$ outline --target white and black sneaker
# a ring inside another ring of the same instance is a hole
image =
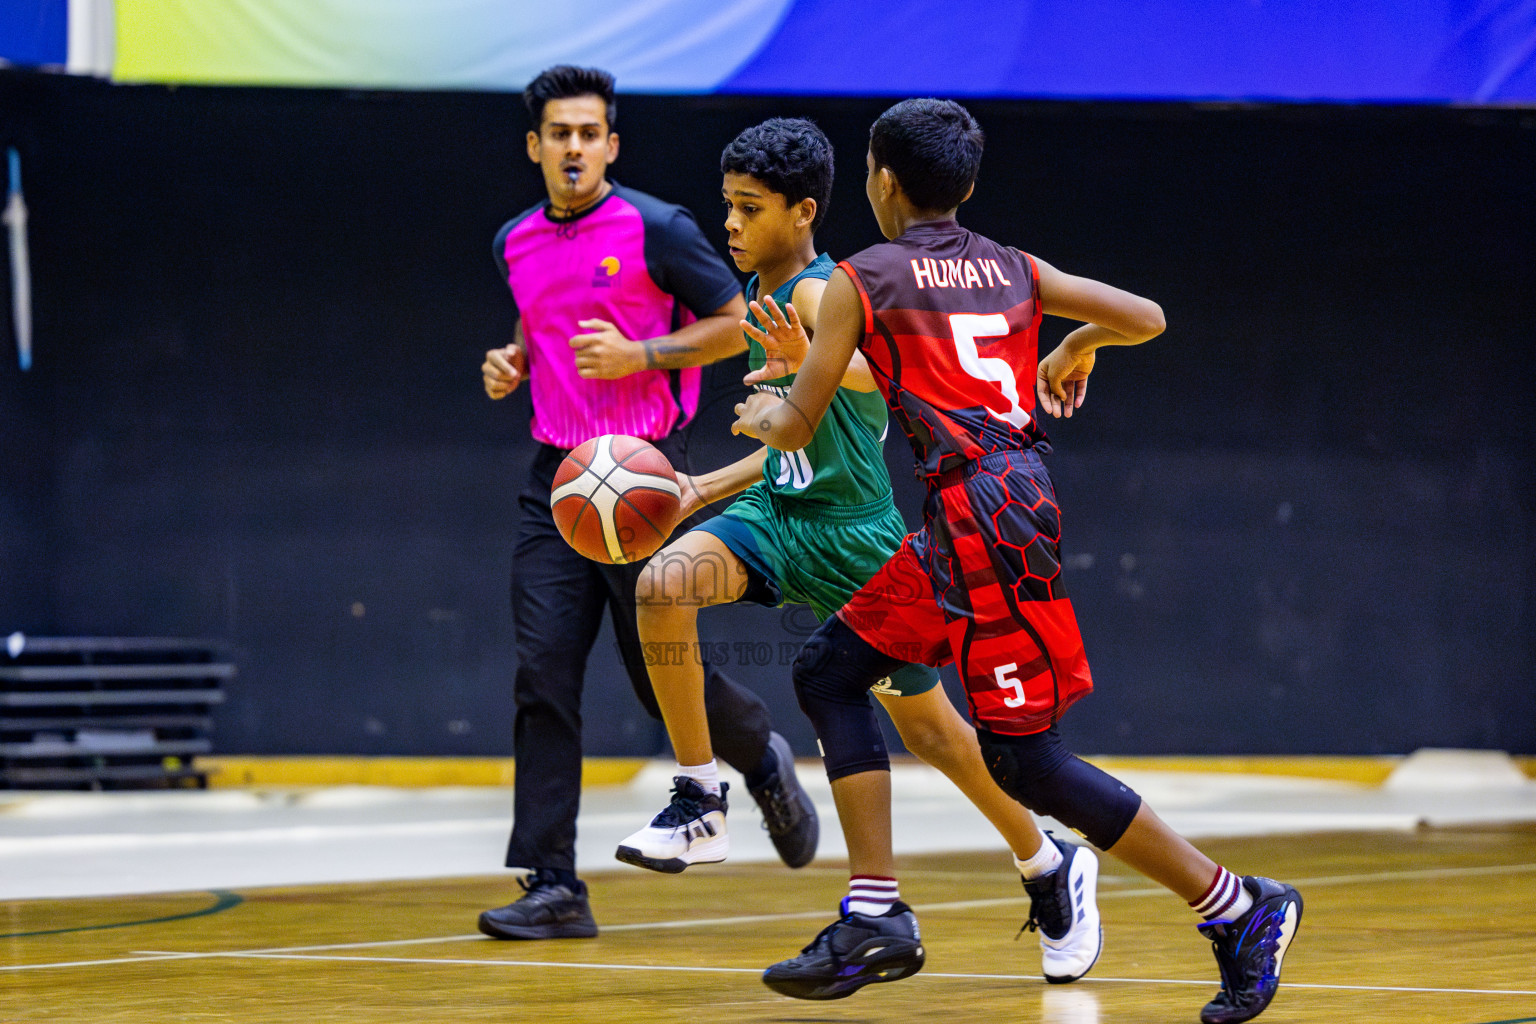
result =
[[[720,862],[725,860],[729,850],[729,839],[726,828],[726,793],[729,784],[722,783],[720,795],[709,793],[695,780],[686,776],[675,776],[671,802],[649,824],[623,840],[616,850],[616,858],[623,862],[656,871],[670,873],[679,873],[691,864]]]
[[[1042,972],[1048,982],[1055,984],[1071,983],[1086,975],[1096,962],[1102,950],[1102,929],[1096,899],[1098,864],[1096,855],[1090,849],[1059,841],[1047,833],[1046,840],[1054,843],[1062,853],[1063,862],[1050,874],[1023,883],[1031,899],[1030,916],[1021,930],[1039,930],[1042,955]]]

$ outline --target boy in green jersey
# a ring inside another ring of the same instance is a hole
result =
[[[678,760],[671,802],[651,822],[621,842],[615,856],[624,862],[666,873],[724,860],[729,850],[726,791],[713,755],[704,705],[696,616],[702,607],[738,602],[807,604],[821,621],[835,613],[899,547],[907,530],[894,504],[882,450],[887,421],[886,406],[863,359],[856,354],[811,442],[794,453],[767,448],[712,473],[680,477],[685,515],[703,504],[741,493],[724,513],[698,526],[653,557],[637,586],[638,625],[654,690]],[[730,253],[739,268],[754,273],[747,290],[753,313],[743,327],[750,344],[748,385],[783,395],[794,381],[793,369],[806,354],[787,349],[788,318],[813,336],[821,294],[836,264],[816,251],[814,237],[830,198],[833,168],[831,144],[815,125],[803,119],[773,119],[742,132],[721,155]],[[1032,898],[1031,921],[1040,927],[1046,977],[1070,982],[1086,973],[1098,956],[1102,940],[1094,894],[1097,865],[1091,850],[1046,839],[1027,810],[998,788],[982,761],[975,733],[950,702],[933,667],[910,663],[873,688],[910,751],[949,777],[1007,839]],[[831,785],[845,837],[858,844],[891,846],[890,805],[874,808],[840,798],[837,779]],[[850,878],[849,905],[878,914],[900,900],[895,878],[858,875]],[[804,815],[814,812],[808,796],[796,785],[784,806],[763,804],[765,814]],[[1062,899],[1051,875],[1065,861],[1072,862],[1078,914]],[[791,867],[808,863],[814,853],[814,835],[805,850],[778,852]],[[922,950],[914,935],[906,973],[921,967]],[[797,835],[805,830],[777,828],[774,834]]]

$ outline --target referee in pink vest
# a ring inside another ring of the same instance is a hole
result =
[[[520,495],[511,589],[516,647],[513,827],[505,864],[527,871],[519,900],[479,915],[480,931],[502,939],[585,938],[597,935],[585,885],[576,875],[575,842],[581,780],[581,696],[584,668],[607,608],[631,684],[650,716],[661,720],[636,631],[635,588],[644,564],[606,565],[587,560],[566,544],[553,522],[549,500],[554,473],[568,451],[593,436],[614,433],[645,437],[687,473],[685,427],[698,408],[702,365],[743,353],[748,346],[739,325],[747,312],[740,285],[686,209],[610,182],[605,171],[618,154],[613,77],[605,71],[561,65],[544,70],[523,93],[535,129],[527,134],[528,156],[541,168],[548,199],[513,218],[497,233],[493,253],[519,313],[512,344],[487,352],[482,369],[486,394],[500,400],[528,381],[537,451]],[[789,867],[801,867],[813,858],[819,832],[815,808],[797,782],[790,747],[772,728],[768,710],[758,695],[706,665],[706,702],[712,742],[722,758],[743,775],[777,850]]]

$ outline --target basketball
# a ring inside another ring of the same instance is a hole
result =
[[[664,455],[647,441],[626,435],[604,435],[585,442],[568,454],[555,474],[551,497],[552,517],[565,540],[578,552],[592,560],[613,564],[632,562],[648,557],[661,547],[680,518],[680,490],[674,471]]]

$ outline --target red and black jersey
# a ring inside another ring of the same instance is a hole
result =
[[[837,614],[868,643],[889,656],[938,665],[954,660],[965,686],[974,723],[995,734],[1026,735],[1051,727],[1068,706],[1092,690],[1091,676],[1060,568],[1060,522],[1053,488],[1040,456],[1047,436],[1034,415],[1039,321],[1038,272],[1033,258],[948,222],[918,224],[893,241],[867,249],[841,264],[858,289],[866,319],[861,346],[891,412],[912,443],[920,474],[929,483],[923,526]]]
[[[893,417],[908,436],[922,475],[932,477],[993,452],[1028,449],[1047,438],[1034,413],[1039,321],[1038,270],[1029,255],[969,231],[953,221],[919,223],[893,241],[868,248],[841,263],[860,295],[866,320],[861,346]]]

